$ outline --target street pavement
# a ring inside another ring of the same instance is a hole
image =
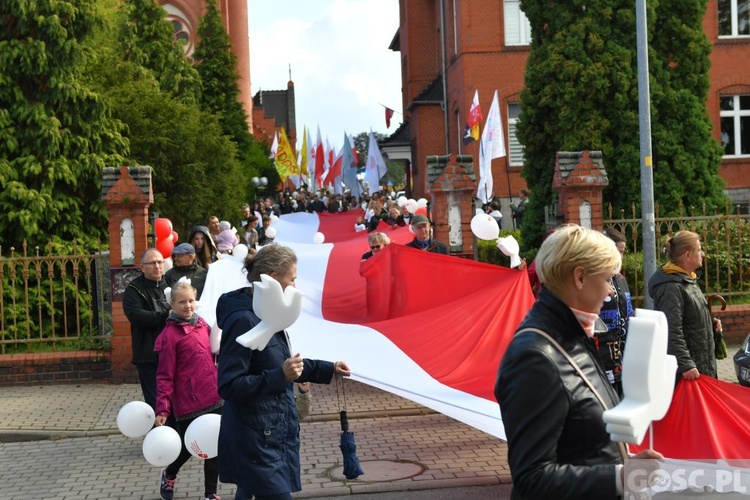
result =
[[[410,401],[363,384],[348,380],[327,386],[314,385],[312,414],[301,426],[302,491],[294,494],[295,498],[329,498],[349,495],[421,490],[450,489],[454,498],[476,498],[476,491],[506,492],[511,481],[506,443]],[[125,403],[140,399],[139,385],[79,384],[72,385],[0,387],[0,499],[158,499],[159,468],[151,466],[142,456],[142,438],[127,438],[118,431],[116,421],[117,412]],[[342,460],[339,446],[340,426],[337,415],[346,408],[357,445],[357,453],[365,473],[356,480],[346,480],[342,474]],[[200,461],[192,458],[181,471],[176,484],[175,498],[203,498],[203,475]],[[736,383],[731,357],[739,346],[729,346],[729,358],[719,362],[719,378]],[[234,497],[234,485],[220,484],[218,494],[226,500]]]

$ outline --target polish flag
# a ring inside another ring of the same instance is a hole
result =
[[[325,163],[325,154],[319,126],[318,125],[317,132],[317,137],[315,145],[315,152],[314,156],[315,160],[314,167],[314,174],[315,184],[314,188],[320,188],[321,186],[320,180],[326,168]]]
[[[296,213],[283,216],[274,222],[277,242],[293,247],[298,257],[297,288],[303,292],[303,312],[288,330],[294,352],[309,358],[348,361],[353,379],[404,397],[499,438],[506,439],[498,404],[494,397],[494,385],[501,358],[515,330],[533,304],[527,273],[455,257],[428,253],[403,246],[414,238],[407,227],[392,229],[382,221],[378,230],[387,234],[393,243],[364,262],[360,258],[368,249],[368,232],[354,232],[354,223],[361,210],[334,214]],[[668,457],[679,459],[734,459],[750,457],[750,392],[747,388],[703,376],[695,381],[679,382],[666,418],[654,423],[654,448]],[[215,306],[221,293],[247,285],[241,260],[229,255],[210,266],[198,313],[212,326],[215,322]],[[313,244],[313,237],[318,230],[325,235],[325,244]],[[646,448],[649,437],[639,447],[631,446],[631,452]]]
[[[289,329],[293,352],[300,352],[303,357],[347,361],[352,371],[352,378],[419,403],[503,439],[505,435],[493,390],[500,359],[516,328],[533,302],[527,273],[450,256],[429,253],[403,246],[414,238],[407,227],[392,229],[383,222],[378,229],[386,233],[393,242],[372,258],[361,262],[361,256],[368,251],[368,232],[354,232],[354,225],[360,210],[336,214],[295,213],[283,216],[273,224],[277,231],[276,242],[293,247],[298,257],[297,287],[304,294],[302,315]],[[224,275],[241,275],[241,262],[228,257],[210,266],[199,312],[210,325],[215,323],[215,305],[221,293],[228,291]],[[325,244],[313,244],[313,235],[320,230],[325,236]]]

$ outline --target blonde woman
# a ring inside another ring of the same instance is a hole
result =
[[[717,378],[717,367],[714,342],[714,328],[721,332],[721,321],[712,319],[705,296],[698,286],[695,271],[702,266],[705,255],[702,249],[699,235],[690,231],[680,231],[666,241],[667,264],[659,268],[649,281],[649,294],[654,300],[654,309],[664,312],[667,317],[669,331],[668,352],[677,358],[678,366],[678,376],[687,380],[695,380],[702,374]]]
[[[372,232],[368,238],[368,242],[370,250],[362,255],[362,260],[366,260],[373,256],[383,249],[390,243],[389,237],[385,234],[381,232]]]
[[[623,469],[624,451],[609,437],[602,416],[603,412],[619,403],[619,398],[609,382],[593,342],[594,325],[604,301],[611,293],[610,279],[621,267],[621,258],[614,242],[599,232],[573,225],[561,226],[545,240],[536,257],[536,268],[543,285],[536,302],[519,327],[502,360],[495,389],[495,395],[499,403],[508,443],[508,456],[513,482],[513,499],[572,498],[614,499],[623,493]],[[639,454],[637,458],[662,458],[660,454],[648,450]]]

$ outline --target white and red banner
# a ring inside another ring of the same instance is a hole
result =
[[[352,379],[386,390],[431,408],[500,438],[505,436],[493,390],[500,359],[513,333],[533,302],[526,273],[455,257],[428,253],[402,246],[413,238],[407,226],[393,229],[383,223],[379,229],[390,237],[392,244],[368,260],[361,261],[362,255],[368,251],[368,233],[353,231],[359,210],[337,214],[297,213],[283,216],[274,225],[277,231],[276,242],[290,246],[296,251],[299,260],[297,286],[304,294],[302,315],[289,330],[293,351],[310,358],[347,361],[352,370]],[[211,266],[199,311],[210,324],[214,323],[213,311],[226,279],[217,277],[227,272],[227,262]],[[313,235],[320,230],[325,236],[325,244],[313,244]],[[238,273],[241,265],[237,263],[231,272]]]
[[[309,358],[347,361],[352,371],[352,378],[424,405],[499,438],[506,439],[499,409],[493,393],[498,366],[512,335],[533,303],[527,273],[455,257],[433,254],[403,246],[413,238],[407,227],[391,228],[382,222],[378,230],[386,233],[393,243],[366,261],[360,259],[368,250],[368,232],[355,233],[354,224],[360,210],[334,214],[296,213],[283,216],[273,224],[277,231],[276,242],[292,247],[298,255],[298,287],[304,294],[302,315],[289,329],[293,352]],[[750,389],[704,376],[695,382],[680,381],[667,416],[654,424],[654,448],[670,458],[731,459],[750,458]],[[198,312],[213,326],[216,302],[222,292],[247,285],[240,261],[227,257],[211,265]],[[313,237],[318,230],[326,236],[324,244],[313,244]]]

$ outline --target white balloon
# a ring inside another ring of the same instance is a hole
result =
[[[117,424],[118,428],[123,435],[133,438],[141,437],[147,434],[154,424],[155,414],[153,408],[145,402],[139,401],[135,401],[125,404],[119,411],[117,417]]]
[[[202,459],[209,459],[218,456],[218,445],[219,431],[221,416],[217,414],[206,414],[197,418],[190,424],[185,433],[184,442],[186,448],[194,457]]]
[[[428,200],[424,198],[420,198],[417,202],[418,207],[426,207],[428,203]]]
[[[221,339],[222,335],[222,329],[218,327],[218,324],[214,323],[209,334],[210,346],[212,354],[218,354],[220,350]]]
[[[276,234],[276,230],[274,227],[270,227],[265,230],[265,235],[269,238],[275,238]]]
[[[172,428],[165,425],[153,428],[146,436],[143,442],[142,449],[144,457],[151,465],[159,467],[164,467],[170,464],[176,460],[180,453],[182,448],[182,442],[178,433]]]
[[[232,257],[236,258],[236,259],[244,261],[248,254],[248,246],[243,244],[239,244],[233,247],[232,253]]]
[[[484,240],[496,240],[499,235],[499,227],[496,221],[488,214],[482,213],[476,215],[472,218],[470,226],[473,233],[477,238]]]
[[[405,204],[405,206],[409,212],[409,213],[414,214],[419,207],[417,201],[413,199],[409,199]]]
[[[313,237],[313,242],[317,244],[322,244],[325,240],[325,235],[321,232],[316,232]]]
[[[404,207],[406,204],[408,200],[407,199],[405,196],[401,196],[397,199],[397,203],[399,207]]]

